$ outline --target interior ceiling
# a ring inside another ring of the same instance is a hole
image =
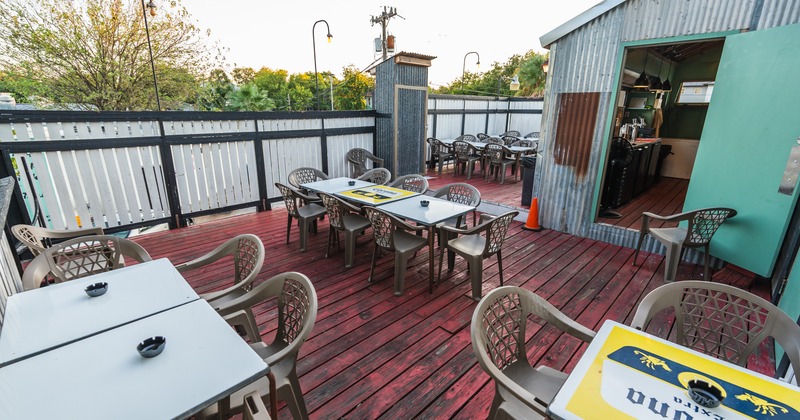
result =
[[[675,44],[652,47],[650,49],[672,61],[680,63],[681,62],[696,56],[701,55],[710,49],[718,47],[722,45],[724,41],[722,40],[716,40],[714,41],[690,43]]]

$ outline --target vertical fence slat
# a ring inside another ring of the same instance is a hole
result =
[[[103,195],[100,193],[101,189],[101,184],[100,180],[92,170],[93,169],[91,152],[86,149],[81,151],[76,151],[77,159],[80,163],[78,166],[79,174],[84,183],[88,206],[88,210],[91,217],[83,222],[86,227],[106,227],[104,224],[105,217]]]

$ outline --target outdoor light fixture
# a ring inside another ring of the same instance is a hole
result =
[[[514,75],[514,76],[509,86],[510,90],[514,91],[518,91],[520,88],[520,83],[517,75]]]
[[[319,86],[318,82],[317,65],[316,55],[315,34],[315,30],[317,23],[324,22],[328,31],[327,36],[328,43],[332,42],[332,36],[330,32],[329,26],[326,20],[317,20],[312,27],[312,42],[314,58],[315,80],[315,94],[317,101],[317,105],[316,109],[319,110],[320,109]]]
[[[549,67],[549,60],[545,60],[543,64],[542,65],[542,69],[544,73],[548,73]]]
[[[662,87],[662,91],[666,92],[670,92],[671,90],[671,84],[669,80],[671,69],[671,62],[670,60],[669,66],[668,73],[665,81],[663,82]]]
[[[464,86],[465,68],[465,64],[467,56],[471,54],[475,54],[477,57],[477,62],[476,64],[479,69],[480,63],[480,57],[478,52],[472,51],[473,52],[468,52],[464,57],[462,67],[462,80],[461,78],[462,95],[464,92]]]
[[[156,6],[152,0],[150,0],[145,6],[144,0],[141,0],[147,39],[151,68],[153,76],[154,89],[157,106],[158,111],[161,111],[161,107],[159,95],[155,68],[151,43],[149,32],[149,28],[147,18],[147,9],[149,9],[151,16],[156,16]]]
[[[497,81],[497,97],[500,98],[500,86],[503,81],[510,81],[509,90],[514,91],[518,91],[520,87],[520,83],[517,75],[513,75],[515,76],[512,78],[505,76],[500,76]]]
[[[650,84],[650,80],[646,73],[646,65],[650,54],[646,51],[646,57],[644,66],[642,72],[635,82],[634,84],[634,88],[649,88]]]

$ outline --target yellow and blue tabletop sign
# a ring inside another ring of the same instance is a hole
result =
[[[397,188],[379,185],[358,188],[338,193],[337,195],[342,196],[343,198],[352,200],[371,205],[378,205],[417,195],[418,193]]]
[[[693,419],[716,420],[757,418],[762,419],[800,419],[800,389],[780,383],[752,372],[680,348],[648,337],[644,334],[615,326],[611,331],[566,405],[568,411],[582,418],[612,419],[633,418]],[[720,406],[713,408],[702,407],[695,403],[688,393],[688,380],[699,379],[714,384],[723,390],[724,400]]]

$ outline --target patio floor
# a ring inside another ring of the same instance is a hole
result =
[[[239,233],[256,233],[266,246],[266,261],[257,283],[284,271],[298,271],[310,277],[318,293],[319,311],[313,333],[301,350],[297,370],[311,418],[485,418],[494,392],[492,383],[476,362],[470,342],[469,323],[476,303],[470,299],[469,279],[464,260],[457,260],[453,273],[444,270],[442,282],[429,294],[427,252],[421,252],[409,262],[404,296],[393,296],[393,255],[379,259],[375,283],[368,283],[372,235],[370,231],[358,239],[354,268],[344,269],[343,251],[325,259],[328,219],[320,223],[318,235],[310,235],[308,251],[299,253],[297,228],[294,224],[289,244],[285,244],[286,212],[278,206],[272,211],[230,217],[171,231],[147,234],[131,238],[145,247],[153,258],[168,258],[174,265],[199,256]],[[639,300],[649,291],[663,283],[663,256],[643,253],[639,266],[632,265],[633,250],[548,230],[533,232],[521,229],[521,223],[513,223],[503,250],[505,283],[534,290],[572,318],[596,331],[605,318],[629,323]],[[584,350],[579,341],[536,325],[530,330],[529,357],[534,364],[544,364],[570,372]],[[729,283],[767,297],[768,284],[752,281],[752,275],[730,266],[713,274],[713,281]],[[185,276],[200,294],[223,286],[226,275],[218,265]],[[255,312],[265,338],[270,340],[276,315],[272,301]],[[750,359],[750,368],[772,375],[771,347],[766,346]],[[499,285],[496,258],[489,259],[484,270],[484,293]],[[677,278],[686,279],[700,275],[703,267],[682,263]],[[477,185],[487,199],[496,193],[490,183],[484,186]],[[291,418],[289,411],[281,410],[279,418]],[[508,184],[518,191],[522,183]]]

